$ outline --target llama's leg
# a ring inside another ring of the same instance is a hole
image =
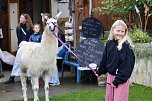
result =
[[[45,83],[44,87],[45,91],[45,97],[46,101],[49,101],[49,82],[50,76],[48,72],[46,72],[43,76],[44,81]]]
[[[28,101],[27,99],[27,95],[26,91],[27,93],[26,80],[26,69],[22,69],[21,72],[20,78],[21,78],[22,89],[23,93],[24,101]]]
[[[36,76],[32,76],[31,74],[31,81],[32,87],[34,94],[34,101],[39,101],[38,95],[39,85],[38,78],[40,77]]]

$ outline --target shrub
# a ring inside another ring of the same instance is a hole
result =
[[[135,47],[133,49],[136,57],[142,58],[143,57],[152,56],[152,44],[150,43],[135,43]]]
[[[147,32],[143,32],[142,30],[138,28],[135,28],[129,32],[129,34],[132,39],[134,43],[146,43],[151,41],[151,37],[149,36]]]

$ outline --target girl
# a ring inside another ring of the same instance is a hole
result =
[[[128,101],[129,85],[129,79],[132,73],[134,67],[135,59],[134,54],[131,48],[133,47],[132,42],[128,35],[128,31],[127,26],[122,20],[118,20],[114,22],[111,28],[109,37],[104,51],[102,60],[98,69],[96,72],[96,76],[101,76],[99,75],[108,73],[107,77],[106,90],[106,94],[105,101]]]
[[[16,32],[18,40],[18,45],[23,41],[29,41],[29,38],[32,33],[33,33],[33,29],[31,28],[33,28],[33,24],[29,15],[27,14],[22,13],[20,16],[19,23],[16,29]],[[14,76],[19,76],[20,74],[20,70],[18,66],[19,65],[18,62],[18,57],[16,56],[13,67],[10,78],[6,81],[5,80],[5,84],[15,83],[13,82],[15,82],[14,78],[16,77]],[[26,75],[31,76],[29,74]]]
[[[22,13],[20,17],[19,23],[16,29],[16,32],[18,40],[18,45],[19,45],[21,41],[29,41],[29,38],[32,33],[33,33],[33,29],[31,28],[33,28],[33,24],[29,15],[27,14]]]
[[[51,18],[51,15],[48,13],[41,13],[42,18],[41,21],[42,19],[43,31],[45,29],[46,23],[48,18]]]

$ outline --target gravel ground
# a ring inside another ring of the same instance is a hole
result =
[[[76,91],[96,89],[101,89],[101,87],[99,87],[96,80],[93,80],[93,83],[90,79],[86,78],[88,79],[83,79],[81,80],[81,84],[79,85],[76,84],[76,79],[73,72],[65,72],[64,78],[60,78],[60,82],[61,84],[57,86],[50,86],[50,96],[56,95],[63,94]],[[3,82],[7,80],[9,78],[10,72],[11,71],[4,71],[4,78],[1,78],[0,81],[0,101],[11,101],[17,99],[23,99],[21,87],[20,79],[21,78],[17,77],[15,79],[16,82],[12,84],[4,84]],[[27,92],[28,99],[29,98],[33,97],[33,92],[31,88],[31,84],[28,84],[27,87],[28,91]],[[40,87],[39,92],[39,96],[43,96],[45,95],[44,92],[43,86],[45,85],[41,84]],[[61,72],[59,72],[59,77],[61,77]]]

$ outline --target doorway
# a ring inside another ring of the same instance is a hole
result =
[[[8,6],[7,5],[8,1],[6,0],[0,0],[0,28],[2,32],[3,36],[3,38],[0,38],[0,47],[3,51],[4,50],[8,51],[9,50],[8,43],[8,11],[7,13],[8,9]]]

